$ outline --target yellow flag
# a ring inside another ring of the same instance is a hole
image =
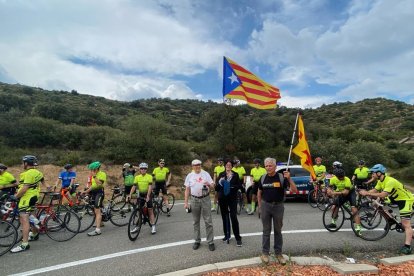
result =
[[[303,121],[301,115],[299,115],[298,120],[298,144],[293,148],[292,152],[301,158],[301,164],[303,168],[310,172],[312,179],[314,180],[316,179],[316,175],[313,168],[312,160],[311,156],[304,129]]]

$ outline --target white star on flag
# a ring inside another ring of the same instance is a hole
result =
[[[232,72],[232,75],[229,77],[227,77],[231,80],[231,84],[233,84],[233,82],[239,82],[235,74]]]

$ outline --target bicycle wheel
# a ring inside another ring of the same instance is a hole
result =
[[[83,205],[79,206],[75,206],[71,209],[76,213],[80,220],[80,226],[79,233],[82,233],[86,231],[91,228],[95,221],[95,214],[92,207],[88,205]]]
[[[335,232],[339,230],[342,226],[344,222],[345,218],[344,210],[342,206],[338,207],[337,205],[333,204],[329,204],[325,209],[323,212],[323,224],[326,229],[331,232]],[[333,220],[332,213],[334,208],[339,208],[338,213],[337,211],[337,216],[336,220]]]
[[[53,212],[48,214],[44,224],[45,228],[45,232],[47,236],[53,240],[60,242],[67,241],[71,239],[79,233],[80,226],[80,222],[79,218],[75,212],[71,211],[64,206],[60,206],[63,208],[59,208],[58,212]]]
[[[328,204],[332,203],[334,202],[330,202],[329,197],[327,197],[327,195],[322,192],[320,192],[319,194],[318,192],[317,205],[318,209],[322,211],[324,211]]]
[[[1,256],[8,252],[17,242],[18,234],[17,230],[13,225],[12,223],[5,221],[0,221],[0,256]]]
[[[373,229],[378,227],[382,220],[382,217],[376,209],[370,206],[364,206],[359,209],[359,214],[361,221],[361,226],[366,229]]]
[[[149,225],[152,226],[157,224],[158,219],[160,211],[160,209],[158,203],[155,203],[154,201],[153,207],[154,219],[154,223],[149,222]],[[149,217],[148,219],[150,220]]]
[[[240,215],[241,211],[243,208],[243,197],[241,192],[239,190],[237,193],[237,214]]]
[[[112,223],[117,226],[122,227],[120,226],[125,226],[128,224],[132,210],[127,208],[124,208],[126,205],[124,198],[122,201],[115,202],[115,201],[111,204],[110,219],[111,223]],[[118,211],[113,211],[116,210]]]
[[[111,206],[111,211],[117,212],[123,209],[126,205],[125,197],[122,195],[117,195],[113,200],[113,204]]]
[[[128,227],[128,236],[131,241],[135,241],[138,237],[139,236],[142,224],[142,216],[141,209],[137,208],[132,213],[129,220]]]
[[[317,206],[317,199],[318,193],[317,193],[318,191],[314,189],[313,189],[309,192],[308,197],[308,203],[312,208],[316,208]]]
[[[361,220],[361,225],[363,226],[360,237],[361,238],[368,241],[376,241],[381,239],[385,237],[388,233],[390,229],[390,225],[387,219],[382,217],[382,214],[378,212],[374,212],[372,216],[368,216],[365,218],[366,220],[363,224],[362,221],[362,217]],[[372,228],[366,228],[367,225]],[[377,227],[372,227],[375,226]]]
[[[161,211],[164,213],[166,213],[172,210],[173,206],[174,208],[175,199],[174,195],[170,193],[167,193],[167,205],[163,200]]]

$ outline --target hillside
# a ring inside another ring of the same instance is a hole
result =
[[[284,107],[268,111],[256,110],[246,106],[226,106],[222,104],[192,100],[144,99],[131,102],[123,102],[87,95],[82,95],[74,91],[48,91],[38,88],[0,83],[0,161],[9,165],[18,164],[22,155],[29,153],[38,155],[42,163],[60,165],[69,162],[76,164],[85,164],[97,159],[107,164],[137,163],[144,161],[154,164],[158,158],[165,158],[170,164],[181,165],[188,164],[191,159],[195,157],[205,160],[219,156],[236,156],[246,163],[251,163],[252,158],[272,155],[281,160],[287,160],[297,110]],[[354,167],[357,160],[364,159],[370,164],[381,163],[406,177],[414,176],[414,160],[413,143],[398,143],[414,135],[414,106],[401,102],[378,98],[368,99],[354,103],[347,102],[324,105],[318,108],[301,110],[312,155],[322,155],[326,164],[339,160],[346,164],[349,171]]]

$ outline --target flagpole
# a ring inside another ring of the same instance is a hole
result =
[[[289,167],[290,163],[291,155],[293,147],[294,138],[296,133],[298,120],[299,116],[299,112],[298,111],[296,119],[293,133],[291,142],[289,154],[288,159],[286,170],[287,171]]]

